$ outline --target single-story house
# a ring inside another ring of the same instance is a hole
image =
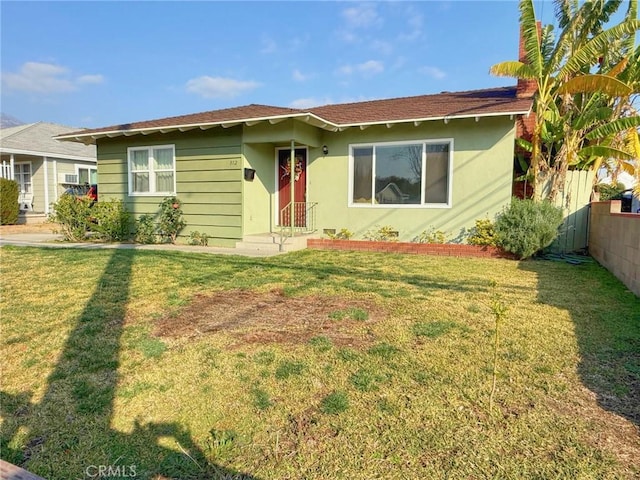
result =
[[[52,138],[75,129],[51,123],[39,122],[0,129],[0,176],[17,181],[19,186],[19,198],[20,210],[28,215],[50,213],[50,205],[58,200],[59,196],[72,184],[97,183],[96,146],[63,142]]]
[[[469,91],[453,92],[298,109],[253,104],[239,107],[62,134],[56,138],[97,146],[100,199],[122,199],[133,214],[156,213],[163,197],[175,195],[182,201],[187,225],[182,235],[195,231],[209,235],[211,244],[232,246],[246,236],[279,231],[281,226],[289,226],[293,214],[295,228],[320,233],[346,228],[359,237],[368,230],[390,225],[402,240],[410,240],[429,228],[444,231],[454,238],[473,226],[476,219],[494,216],[511,202],[516,122],[532,113],[532,95],[515,86]]]

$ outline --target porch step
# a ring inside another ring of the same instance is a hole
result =
[[[244,236],[242,241],[236,243],[236,248],[249,250],[269,252],[290,252],[307,248],[307,239],[311,235],[297,235],[293,237],[286,237],[282,246],[282,250],[280,245],[281,239],[280,234],[276,233],[265,233],[267,234],[251,235]]]

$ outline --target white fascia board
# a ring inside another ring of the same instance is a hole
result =
[[[7,154],[18,154],[49,158],[54,159],[81,161],[86,161],[95,163],[98,161],[93,157],[89,157],[56,153],[38,151],[34,151],[10,148],[0,147],[0,153]]]
[[[381,121],[367,122],[348,124],[340,124],[340,127],[359,127],[363,129],[370,126],[379,125],[387,125],[405,123],[412,123],[416,126],[423,122],[445,120],[449,121],[450,120],[472,118],[498,117],[502,116],[525,115],[530,115],[531,109],[524,111],[516,111],[502,112],[483,114],[473,114],[473,113],[461,115],[430,117],[405,119],[389,121]]]

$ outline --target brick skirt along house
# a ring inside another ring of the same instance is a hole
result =
[[[297,230],[319,232],[347,228],[359,237],[369,229],[387,225],[399,232],[400,240],[411,240],[427,229],[443,230],[455,238],[474,225],[476,218],[493,217],[511,200],[516,122],[531,113],[532,101],[514,86],[481,90],[454,92],[299,109],[252,105],[63,134],[58,139],[97,145],[100,199],[120,198],[135,215],[157,213],[159,204],[165,196],[176,195],[183,203],[187,226],[182,234],[198,231],[210,236],[210,244],[232,246],[246,236],[276,231],[293,223]]]

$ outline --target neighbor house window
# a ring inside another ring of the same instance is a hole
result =
[[[170,195],[175,194],[175,149],[172,144],[171,146],[136,147],[128,149],[129,181],[129,192],[133,195]]]
[[[83,184],[97,184],[97,168],[89,167],[77,167],[78,183]]]
[[[20,193],[32,193],[32,178],[31,163],[16,163],[14,166],[14,179],[18,184]]]
[[[350,166],[350,204],[354,206],[380,205],[403,206],[450,206],[452,140],[439,140],[404,143],[382,143],[367,145],[351,145]]]

